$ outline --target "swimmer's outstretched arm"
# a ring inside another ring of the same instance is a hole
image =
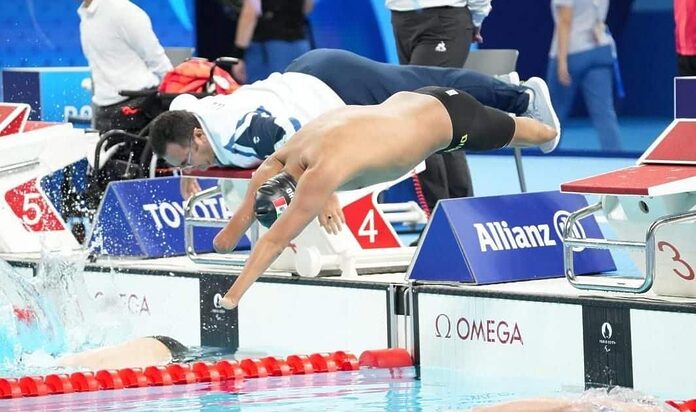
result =
[[[310,168],[305,171],[299,179],[295,196],[285,212],[257,242],[239,276],[220,302],[225,309],[232,309],[238,305],[241,298],[246,291],[270,266],[286,247],[318,214],[340,183],[335,174]]]
[[[213,241],[214,250],[219,253],[227,253],[233,250],[243,235],[249,228],[254,221],[254,205],[256,193],[258,189],[265,181],[279,173],[283,169],[284,165],[277,157],[271,156],[265,160],[253,174],[251,179],[243,201],[239,208],[235,211],[231,219],[219,233],[215,237]]]

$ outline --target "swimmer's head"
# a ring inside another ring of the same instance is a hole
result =
[[[296,182],[294,178],[285,172],[281,173],[269,179],[257,190],[254,209],[256,218],[260,224],[266,227],[270,227],[276,221],[289,205],[295,194],[296,186]]]

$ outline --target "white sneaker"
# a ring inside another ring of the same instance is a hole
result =
[[[540,150],[544,153],[548,153],[554,150],[557,146],[559,142],[561,133],[561,128],[560,123],[551,102],[549,90],[544,80],[537,77],[532,77],[521,85],[529,90],[525,91],[530,95],[529,105],[527,111],[522,115],[533,118],[553,128],[557,133],[554,139],[539,146]]]
[[[513,71],[507,74],[498,75],[494,75],[493,77],[508,84],[515,86],[519,86],[520,84],[520,79],[519,74],[515,71]]]

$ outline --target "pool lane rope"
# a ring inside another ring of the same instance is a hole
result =
[[[364,351],[358,359],[352,353],[341,351],[303,355],[291,355],[285,358],[270,356],[262,358],[248,358],[240,360],[220,360],[216,362],[201,361],[189,363],[176,363],[164,366],[151,366],[144,368],[130,368],[103,370],[92,372],[75,372],[71,374],[51,374],[44,376],[26,376],[18,378],[0,378],[0,399],[43,396],[79,392],[87,392],[156,386],[180,385],[211,382],[238,381],[275,376],[304,375],[318,373],[328,373],[340,371],[355,371],[362,367],[373,368],[390,368],[407,367],[413,365],[411,356],[404,348]]]

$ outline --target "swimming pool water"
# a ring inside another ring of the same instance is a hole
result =
[[[324,373],[253,379],[236,382],[213,383],[130,389],[15,399],[0,401],[0,409],[8,411],[22,410],[123,411],[181,410],[186,411],[249,410],[260,411],[425,411],[461,409],[522,397],[554,394],[547,385],[528,382],[510,382],[503,379],[487,380],[464,375],[456,372],[432,369],[419,374],[415,368],[394,369],[364,369],[353,372]]]

